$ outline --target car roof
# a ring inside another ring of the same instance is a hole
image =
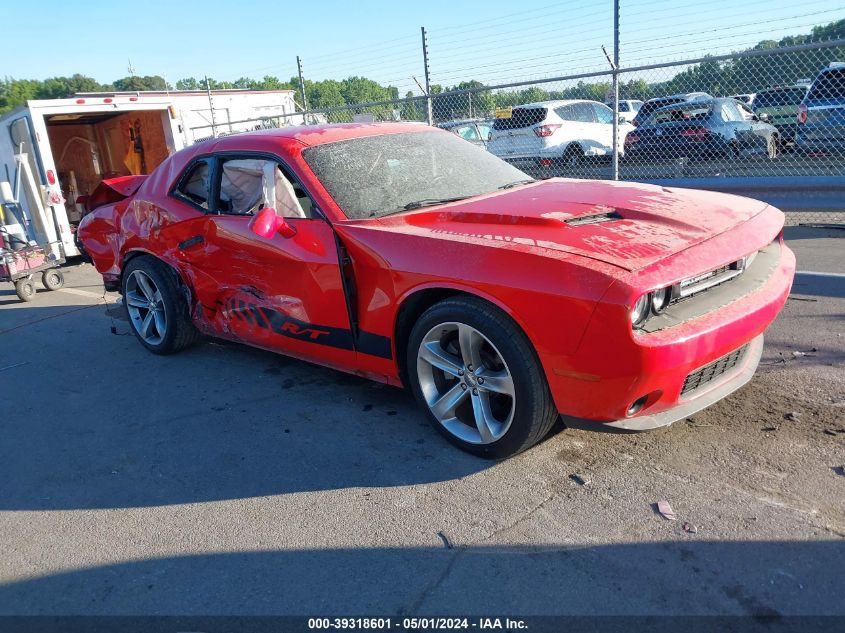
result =
[[[440,129],[415,122],[385,122],[381,123],[349,123],[306,126],[293,126],[241,133],[210,139],[198,145],[214,145],[217,150],[242,147],[244,139],[273,139],[298,141],[304,145],[313,146],[356,138],[408,132],[443,132]]]
[[[568,100],[553,100],[523,104],[512,106],[515,108],[540,107],[553,107],[578,103],[601,103],[596,101],[580,99],[570,99]]]
[[[703,92],[691,92],[687,93],[682,93],[671,95],[667,95],[653,98],[648,100],[648,102],[652,102],[669,99],[678,99],[685,100],[690,98],[703,97],[707,97],[712,98],[712,96],[707,93]]]
[[[768,93],[770,93],[788,90],[805,90],[810,86],[807,84],[797,84],[793,85],[774,86],[769,88],[764,89],[757,93],[758,96]]]
[[[477,118],[467,118],[469,119],[454,120],[443,122],[436,124],[436,127],[445,128],[476,123],[482,123],[486,121],[485,119]]]

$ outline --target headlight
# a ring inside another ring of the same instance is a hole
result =
[[[671,287],[654,291],[651,295],[651,309],[654,314],[660,314],[665,309],[669,302],[671,297]]]
[[[645,294],[637,299],[631,311],[631,322],[634,327],[638,327],[644,323],[648,317],[651,299],[651,294]]]

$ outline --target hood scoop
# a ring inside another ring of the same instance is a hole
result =
[[[623,219],[622,215],[617,211],[613,211],[609,212],[580,216],[564,220],[565,224],[572,226],[591,225],[614,221]]]

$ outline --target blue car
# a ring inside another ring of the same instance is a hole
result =
[[[845,63],[835,61],[819,73],[798,108],[796,146],[807,153],[845,155]]]

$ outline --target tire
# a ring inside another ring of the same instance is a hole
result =
[[[564,167],[571,168],[575,168],[583,165],[585,158],[583,149],[576,143],[572,143],[567,147],[562,156],[562,160]]]
[[[737,141],[730,141],[727,152],[727,158],[733,161],[741,159],[741,153],[739,145]]]
[[[767,156],[769,160],[773,160],[777,157],[779,153],[780,147],[779,141],[777,135],[773,134],[767,138]]]
[[[24,302],[31,302],[35,297],[36,293],[36,289],[34,284],[30,278],[23,278],[25,279],[20,279],[15,282],[15,291],[20,300]]]
[[[63,287],[65,282],[62,272],[57,269],[50,269],[42,272],[42,283],[46,289],[52,291],[57,290]]]
[[[124,309],[132,330],[142,345],[152,352],[161,355],[175,353],[192,345],[198,339],[198,333],[191,320],[188,302],[181,281],[174,270],[159,260],[149,256],[141,256],[130,260],[123,272],[121,287]]]
[[[559,417],[548,387],[543,370],[530,342],[522,331],[506,314],[483,300],[472,297],[446,299],[429,308],[414,325],[408,340],[407,373],[412,391],[436,430],[454,445],[469,453],[488,458],[506,458],[525,450],[542,440],[550,431]]]

